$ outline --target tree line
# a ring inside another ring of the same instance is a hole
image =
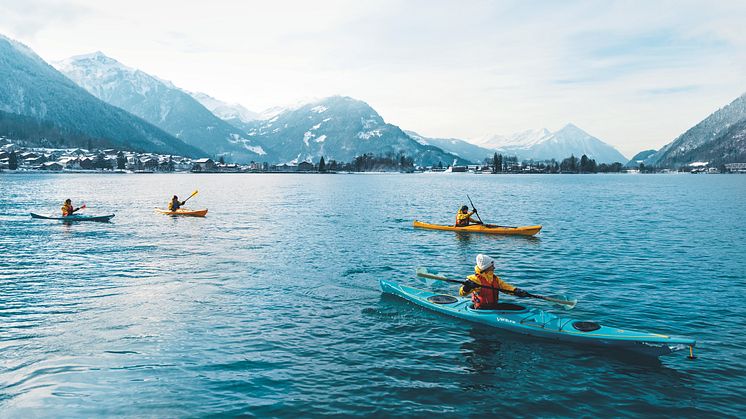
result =
[[[618,173],[622,171],[624,167],[622,163],[617,162],[610,164],[603,163],[599,164],[593,159],[584,154],[579,158],[573,155],[559,161],[553,159],[541,161],[525,160],[519,163],[517,156],[505,156],[495,152],[493,156],[484,159],[483,166],[492,168],[492,173],[513,173],[529,171],[533,173]]]

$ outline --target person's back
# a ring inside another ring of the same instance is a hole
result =
[[[474,213],[473,211],[471,212],[468,211],[468,206],[465,205],[460,208],[461,209],[457,212],[455,226],[458,227],[464,227],[470,225],[470,222],[475,222],[470,218]]]
[[[180,202],[177,196],[175,194],[168,206],[169,211],[176,211],[181,208],[181,207],[184,203],[185,202]]]
[[[494,309],[497,305],[499,301],[499,294],[500,290],[512,293],[517,296],[522,297],[527,296],[526,292],[500,279],[494,272],[495,268],[493,259],[487,255],[479,254],[476,258],[475,274],[467,277],[467,282],[460,288],[459,293],[462,297],[471,293],[473,304],[475,309]]]
[[[68,216],[72,215],[75,211],[73,207],[70,199],[67,199],[61,208],[62,216]]]

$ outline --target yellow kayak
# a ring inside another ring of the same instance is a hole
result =
[[[207,209],[197,210],[192,210],[181,208],[175,211],[164,209],[156,208],[155,210],[160,213],[163,214],[175,216],[186,216],[201,217],[205,217],[208,211]]]
[[[466,232],[490,234],[513,235],[532,236],[540,232],[542,225],[528,226],[512,227],[492,225],[491,224],[479,225],[472,225],[464,227],[457,227],[450,225],[441,225],[425,223],[416,220],[412,223],[415,228],[419,228],[435,230]]]

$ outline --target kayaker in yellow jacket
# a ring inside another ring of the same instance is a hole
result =
[[[472,299],[475,309],[494,309],[498,303],[500,290],[507,292],[519,297],[524,297],[529,296],[527,292],[508,283],[500,279],[494,272],[495,268],[493,258],[479,253],[476,258],[475,274],[467,277],[467,282],[460,289],[459,293],[461,296],[472,295]]]
[[[470,217],[477,213],[476,209],[473,209],[470,213],[468,206],[464,204],[457,213],[455,227],[462,227],[467,226],[471,224],[482,224],[482,222],[475,220]]]
[[[64,202],[63,206],[61,208],[62,216],[68,216],[72,215],[83,207],[74,208],[72,204],[71,199],[66,199]]]
[[[174,195],[167,208],[171,211],[177,211],[181,206],[185,204],[185,201],[179,201],[178,196]]]

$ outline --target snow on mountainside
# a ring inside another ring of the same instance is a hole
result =
[[[246,124],[259,118],[259,114],[248,109],[238,103],[228,103],[220,100],[201,92],[187,92],[215,115],[219,118],[239,128],[246,129]]]
[[[426,138],[413,131],[406,131],[404,132],[421,144],[435,146],[446,152],[453,154],[476,164],[481,164],[485,158],[491,158],[495,151],[487,148],[482,147],[460,139],[456,139]]]
[[[63,134],[60,141],[85,138],[95,146],[115,147],[132,150],[195,156],[203,154],[201,150],[186,144],[163,130],[119,108],[108,104],[91,95],[44,61],[30,49],[22,44],[0,35],[0,110],[10,115],[20,115],[28,118],[20,118],[16,123],[27,121],[31,118],[41,123],[53,125],[57,133]]]
[[[139,70],[124,65],[100,52],[73,57],[56,64],[59,70],[96,97],[142,118],[154,124],[182,140],[211,154],[224,155],[228,161],[245,162],[261,159],[266,153],[261,146],[250,139],[241,130],[216,116],[191,96],[172,84]]]
[[[705,161],[715,164],[744,161],[746,154],[743,137],[743,128],[746,123],[746,94],[743,94],[728,105],[716,111],[681,135],[644,161],[646,165],[675,168],[696,161]]]
[[[553,159],[560,160],[571,155],[580,156],[584,154],[600,163],[627,162],[625,157],[613,147],[592,136],[573,124],[569,124],[555,132],[544,129],[529,130],[506,136],[498,135],[474,141],[484,147],[490,148],[507,155],[516,155],[521,159],[546,160]]]
[[[440,162],[449,166],[454,160],[461,165],[465,161],[434,146],[420,144],[405,133],[397,126],[386,123],[380,115],[366,103],[347,97],[335,96],[295,108],[281,111],[269,119],[253,121],[248,135],[263,145],[269,154],[277,157],[276,162],[297,163],[303,161],[318,162],[322,156],[328,161],[350,162],[360,155],[367,153],[396,156],[400,154],[413,158],[417,165],[431,165]]]

